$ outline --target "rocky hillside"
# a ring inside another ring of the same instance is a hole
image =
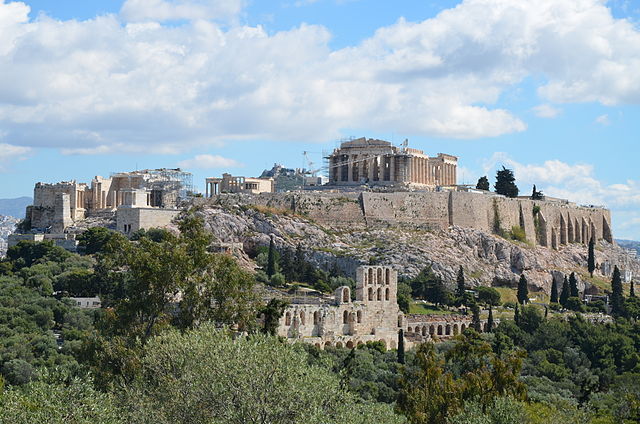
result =
[[[320,266],[329,267],[335,263],[349,275],[353,275],[356,267],[370,262],[395,265],[401,274],[412,276],[428,265],[452,285],[458,268],[462,264],[472,285],[502,285],[515,284],[521,273],[525,272],[533,290],[549,291],[552,278],[562,279],[565,273],[576,272],[580,278],[580,286],[596,291],[592,284],[604,287],[609,278],[596,271],[596,278],[590,279],[586,271],[587,247],[576,244],[563,247],[559,252],[545,247],[533,247],[527,244],[508,240],[478,230],[455,227],[438,231],[408,226],[361,229],[327,227],[307,218],[263,207],[206,205],[201,212],[209,229],[222,242],[243,242],[246,250],[250,251],[258,245],[268,245],[270,233],[274,235],[275,243],[278,248],[295,248],[299,243],[307,253],[308,258]],[[624,252],[616,245],[603,242],[597,246],[596,259],[598,263],[624,264]],[[640,271],[640,264],[636,261],[629,265],[636,276]]]

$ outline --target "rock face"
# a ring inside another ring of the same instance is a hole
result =
[[[399,225],[367,229],[359,227],[337,229],[302,216],[281,213],[267,208],[232,205],[205,205],[201,211],[207,227],[220,242],[242,242],[246,251],[269,243],[269,236],[273,234],[276,247],[295,249],[297,245],[301,245],[310,261],[327,268],[336,264],[348,275],[354,276],[357,266],[371,263],[395,266],[401,275],[414,276],[428,265],[449,284],[454,285],[459,265],[465,269],[467,281],[472,285],[515,285],[522,272],[526,274],[531,290],[549,292],[553,278],[562,279],[567,273],[586,274],[587,260],[587,247],[581,244],[567,244],[558,250],[507,240],[477,229],[452,226],[446,229],[437,230]],[[640,271],[640,262],[626,258],[624,249],[601,240],[596,249],[596,260],[598,264],[606,262],[628,268],[637,276]],[[579,281],[581,291],[585,286],[585,282]]]

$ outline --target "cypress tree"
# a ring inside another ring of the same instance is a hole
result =
[[[456,295],[461,303],[464,300],[465,292],[465,282],[464,271],[462,266],[460,266],[459,269],[457,277],[457,284]]]
[[[397,362],[401,364],[405,364],[405,350],[404,337],[404,333],[403,329],[400,329],[398,333],[398,343],[397,358]]]
[[[517,298],[519,303],[523,304],[527,303],[529,297],[528,290],[528,283],[524,273],[522,273],[520,278],[517,289]]]
[[[633,279],[630,283],[630,290],[629,297],[635,297],[634,286],[634,282]]]
[[[487,322],[488,332],[492,332],[493,331],[494,323],[492,309],[492,305],[489,305],[489,313]]]
[[[480,308],[477,303],[474,303],[471,308],[472,308],[472,325],[474,329],[478,332],[482,332],[482,328],[480,318]]]
[[[593,273],[595,270],[595,242],[593,237],[592,237],[589,242],[588,249],[588,271],[591,277],[593,277]]]
[[[558,303],[558,288],[557,283],[555,277],[552,282],[551,291],[550,302],[553,303]]]
[[[573,271],[570,275],[569,280],[570,293],[570,297],[579,297],[579,292],[577,284],[577,279],[574,272]]]
[[[565,275],[561,293],[560,296],[560,300],[559,298],[560,304],[564,307],[566,307],[567,301],[570,296],[570,289],[568,281],[566,275]]]
[[[614,268],[612,280],[612,290],[611,303],[612,313],[614,316],[618,316],[622,315],[623,311],[623,302],[624,302],[622,281],[619,269],[618,269],[617,264]]]
[[[270,241],[268,253],[267,275],[270,279],[275,273],[275,251],[273,235],[270,236]]]

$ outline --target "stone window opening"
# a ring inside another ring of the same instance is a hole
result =
[[[361,323],[362,321],[362,311],[357,311],[357,315],[356,313],[357,319],[357,323]]]
[[[343,324],[348,324],[348,320],[349,316],[348,311],[344,311],[343,316]]]
[[[390,292],[389,288],[386,288],[385,293],[385,297],[386,301],[389,301],[390,299]]]
[[[320,320],[319,316],[319,312],[317,311],[315,311],[313,315],[314,324],[319,324]]]
[[[382,289],[380,288],[378,288],[377,293],[377,299],[378,301],[382,301]]]
[[[373,301],[374,299],[373,289],[371,288],[369,288],[368,293],[368,299],[369,301]]]
[[[377,280],[379,284],[382,284],[383,282],[383,276],[382,269],[380,268],[378,268],[377,273]]]
[[[344,303],[348,303],[350,300],[350,295],[349,290],[348,288],[344,288],[343,291],[343,301]]]
[[[302,325],[305,325],[305,315],[304,311],[301,311],[300,314],[300,320]]]
[[[408,327],[407,332],[410,333],[412,332],[412,327]]]
[[[403,325],[403,318],[400,314],[400,316],[398,316],[398,326],[400,329]]]
[[[385,271],[385,282],[387,285],[390,284],[390,271],[391,270],[387,269]]]
[[[353,349],[354,346],[353,341],[348,341],[346,345],[347,348],[349,349]]]
[[[286,326],[290,326],[291,324],[291,313],[289,312],[287,312],[285,316],[285,324]]]
[[[432,337],[435,333],[435,329],[434,325],[431,325],[429,328],[429,333]]]
[[[446,325],[445,331],[445,335],[451,335],[451,327],[450,325]]]
[[[437,334],[439,335],[443,335],[443,329],[442,325],[438,325],[437,330]]]
[[[370,283],[373,283],[373,269],[369,268],[368,273],[368,279]]]

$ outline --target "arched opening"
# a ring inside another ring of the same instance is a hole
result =
[[[448,323],[445,328],[445,335],[451,335],[451,327]]]
[[[385,271],[385,282],[386,284],[390,284],[390,270],[387,268]]]
[[[319,324],[320,320],[319,316],[319,312],[317,311],[315,311],[313,315],[314,323],[315,325]]]
[[[291,324],[291,313],[289,312],[288,311],[285,315],[285,324],[286,326],[290,326]]]
[[[411,333],[412,331],[412,327],[408,327],[407,330],[407,332]]]
[[[346,345],[347,348],[352,349],[353,349],[354,346],[353,341],[348,341]]]
[[[463,323],[461,326],[461,332],[462,332],[466,329],[466,325]]]
[[[423,326],[422,329],[422,336],[426,336],[427,332],[427,330],[426,326]]]
[[[374,269],[370,268],[368,270],[368,279],[370,284],[372,284],[374,283],[373,274],[373,270]]]
[[[400,314],[398,317],[398,326],[400,329],[403,325],[403,318]]]
[[[320,343],[315,343],[315,347],[317,348],[321,348],[321,347]]]
[[[336,344],[336,348],[342,348],[343,346],[344,345],[340,342],[337,342]]]
[[[386,288],[385,293],[385,300],[388,301],[390,300],[390,292],[389,288]]]
[[[363,346],[365,344],[361,341],[358,341],[357,343],[357,347]]]
[[[377,283],[379,284],[383,284],[383,275],[382,270],[383,269],[379,268],[377,270]]]
[[[566,223],[563,215],[561,215],[560,218],[560,244],[565,245],[567,244],[567,232]]]
[[[437,335],[443,335],[443,329],[442,325],[438,325],[437,330]]]
[[[457,324],[454,324],[453,327],[453,335],[458,335],[459,333],[459,329]]]
[[[574,228],[572,221],[573,221],[570,215],[568,215],[568,221],[567,219],[568,224],[567,227],[568,239],[568,243],[575,243]]]
[[[300,315],[300,320],[302,325],[305,325],[305,312],[303,311],[301,311],[299,317]]]
[[[435,333],[435,329],[434,325],[431,325],[429,328],[429,333],[432,337]]]
[[[350,295],[349,290],[348,288],[344,288],[342,294],[343,299],[342,299],[344,303],[348,303],[350,300]]]
[[[357,323],[361,323],[362,321],[362,311],[357,311]]]
[[[344,311],[343,314],[343,324],[347,324],[348,322],[348,318],[349,316],[348,311]]]
[[[327,347],[331,347],[332,345],[333,344],[329,341],[328,340],[325,344],[325,348]]]
[[[377,299],[378,301],[382,301],[382,289],[380,288],[378,288],[377,293]]]
[[[483,326],[483,330],[484,332],[488,332],[488,324],[486,321]]]
[[[374,299],[373,289],[370,287],[368,290],[368,299],[369,301],[373,301]]]

